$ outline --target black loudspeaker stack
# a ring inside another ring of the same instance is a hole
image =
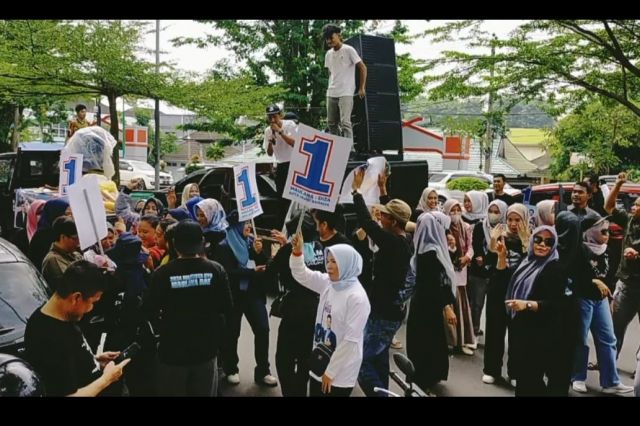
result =
[[[368,72],[365,99],[354,96],[354,106],[352,114],[352,121],[354,137],[354,144],[357,152],[363,154],[380,153],[384,150],[395,150],[402,156],[402,129],[398,81],[394,40],[390,38],[365,35],[359,35],[344,42],[354,47],[366,66]],[[359,87],[359,73],[356,67],[356,87]]]

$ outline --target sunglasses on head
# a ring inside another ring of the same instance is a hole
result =
[[[538,244],[539,245],[543,243],[544,241],[544,245],[548,247],[552,247],[555,243],[555,239],[551,238],[544,238],[538,235],[537,235],[533,237],[533,240],[534,244]]]

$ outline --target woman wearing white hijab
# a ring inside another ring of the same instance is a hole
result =
[[[506,225],[506,220],[507,204],[501,200],[493,200],[489,205],[487,210],[488,214],[483,220],[474,226],[472,234],[472,244],[474,253],[472,261],[469,267],[469,271],[468,286],[474,332],[477,337],[484,333],[480,330],[480,322],[490,278],[495,271],[495,267],[497,260],[495,253],[489,251],[489,243],[491,239],[490,231],[499,224]]]
[[[371,309],[367,295],[357,278],[362,270],[362,258],[353,247],[345,244],[337,244],[325,249],[325,263],[326,273],[311,270],[304,265],[304,242],[301,234],[296,234],[292,240],[292,254],[289,262],[293,278],[299,283],[320,294],[316,318],[316,332],[314,338],[314,348],[323,343],[333,350],[326,371],[320,376],[310,371],[311,378],[309,388],[310,396],[349,396],[356,384],[363,356],[364,331]]]
[[[572,387],[575,392],[586,393],[587,368],[589,356],[589,343],[588,338],[590,330],[593,337],[599,369],[599,379],[603,393],[619,394],[630,392],[634,389],[621,383],[617,370],[617,351],[611,311],[608,298],[612,297],[611,292],[604,281],[609,271],[609,264],[607,250],[607,245],[609,238],[609,221],[596,215],[591,216],[587,215],[581,223],[582,233],[582,250],[577,262],[574,293],[576,296],[579,309],[579,341],[576,347],[572,377]]]
[[[463,219],[471,225],[474,225],[482,220],[486,217],[489,202],[487,193],[480,191],[473,190],[467,192],[464,197],[464,202]]]
[[[566,282],[566,276],[558,262],[557,237],[555,229],[549,226],[542,226],[534,229],[530,242],[527,256],[512,275],[508,272],[506,244],[502,241],[497,241],[498,261],[497,267],[499,279],[509,280],[505,299],[506,311],[509,318],[509,358],[512,362],[512,377],[517,379],[515,396],[547,396],[552,394],[544,380],[546,374],[550,381],[557,368],[555,332],[561,313]]]
[[[410,265],[416,280],[414,293],[411,299],[406,334],[407,354],[415,366],[414,381],[425,391],[443,380],[447,380],[449,367],[448,350],[445,332],[445,318],[448,324],[455,326],[457,321],[453,306],[455,302],[454,269],[450,257],[444,228],[432,214],[422,214],[418,219],[416,231],[413,237],[415,252]]]
[[[419,200],[416,208],[413,212],[410,221],[416,222],[419,215],[425,212],[435,211],[439,211],[438,198],[437,192],[434,188],[430,187],[426,187],[423,191]]]

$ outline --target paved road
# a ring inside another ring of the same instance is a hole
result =
[[[434,392],[440,396],[514,396],[513,388],[506,384],[496,385],[488,385],[481,382],[483,361],[483,338],[481,338],[479,347],[474,356],[469,356],[462,354],[450,356],[449,380],[435,387]],[[234,386],[228,385],[225,380],[221,380],[221,393],[225,396],[281,396],[280,387],[271,388],[259,386],[253,382],[253,371],[255,364],[253,357],[253,336],[248,323],[243,318],[242,331],[239,343],[240,371],[241,384]],[[640,326],[636,318],[630,325],[627,331],[625,342],[618,365],[622,382],[629,385],[633,385],[633,380],[629,377],[635,368],[636,363],[635,358],[636,349],[640,343]],[[275,352],[278,327],[280,320],[272,317],[270,321],[270,358],[272,374],[277,377],[275,366]],[[570,396],[601,396],[597,371],[589,371],[586,383],[589,390],[589,394],[581,394],[570,391]],[[590,361],[595,362],[595,351],[591,341]],[[357,385],[352,396],[365,396]],[[405,326],[400,329],[399,339],[404,342]],[[392,381],[391,391],[399,392],[399,387]],[[391,359],[392,370],[394,365]],[[504,373],[506,377],[506,367]]]

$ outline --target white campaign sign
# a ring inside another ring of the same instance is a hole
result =
[[[346,167],[353,142],[353,139],[328,134],[300,123],[298,128],[286,183],[282,196],[310,208],[314,208],[333,212],[339,197]]]
[[[245,221],[256,217],[263,213],[260,201],[260,196],[256,180],[255,167],[255,163],[246,163],[234,167],[235,190],[237,206],[240,221]]]
[[[91,246],[107,236],[106,214],[100,190],[98,184],[98,177],[92,174],[88,174],[83,177],[75,184],[68,188],[69,200],[77,230],[81,249],[83,250]]]
[[[76,153],[71,153],[66,150],[62,150],[59,162],[59,195],[62,196],[67,195],[68,187],[76,183],[82,177],[83,155]]]
[[[368,159],[366,165],[367,166],[362,184],[359,190],[362,194],[366,204],[370,205],[379,203],[380,191],[377,183],[378,181],[378,175],[385,172],[387,162],[384,156],[370,158]],[[351,194],[352,190],[352,185],[355,172],[358,168],[354,168],[345,179],[342,188],[340,199],[340,203],[353,203],[353,198]]]

